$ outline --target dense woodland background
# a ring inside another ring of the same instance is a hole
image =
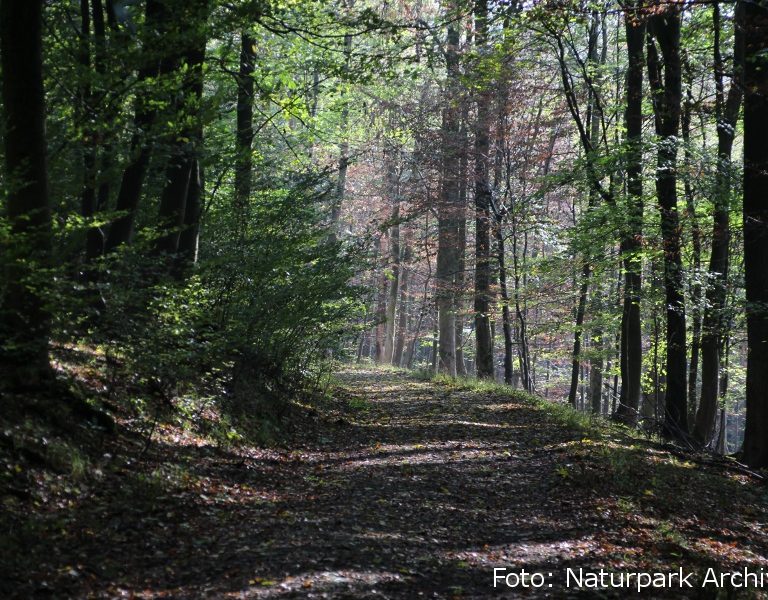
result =
[[[389,1],[5,0],[1,2],[3,159],[0,234],[3,262],[0,366],[5,404],[43,413],[67,397],[76,416],[98,412],[93,399],[73,388],[66,356],[89,351],[112,383],[100,392],[107,405],[118,388],[147,414],[157,405],[196,407],[211,401],[234,427],[278,422],[285,399],[320,387],[331,358],[387,364],[455,376],[493,378],[689,445],[741,455],[751,466],[768,466],[768,313],[768,52],[768,5],[762,0],[734,2],[557,2],[393,0]]]

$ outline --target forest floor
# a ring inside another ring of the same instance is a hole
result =
[[[567,586],[566,569],[693,572],[692,588],[674,586],[646,593],[647,597],[725,598],[725,592],[712,586],[700,588],[706,568],[759,570],[768,560],[768,487],[729,462],[686,455],[630,435],[620,428],[590,422],[554,405],[467,384],[423,381],[400,372],[350,367],[338,374],[335,399],[305,413],[301,434],[283,448],[221,448],[181,427],[160,426],[145,454],[140,440],[123,433],[123,442],[104,441],[103,456],[78,477],[47,473],[21,462],[6,467],[26,477],[27,489],[3,492],[0,549],[0,596],[14,598],[426,598],[555,597],[631,597],[629,589],[577,589],[573,580]],[[494,586],[494,566],[544,575],[542,588]]]

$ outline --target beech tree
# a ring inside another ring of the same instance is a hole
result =
[[[490,154],[490,128],[492,89],[488,81],[480,80],[476,101],[477,108],[474,155],[475,171],[475,287],[474,300],[477,376],[481,378],[494,378],[493,342],[491,332],[491,217]],[[487,52],[488,36],[488,4],[486,0],[475,0],[475,40],[478,52],[481,57]]]
[[[0,55],[2,62],[2,94],[4,117],[4,147],[6,195],[5,215],[10,226],[9,237],[3,240],[3,303],[0,315],[0,384],[12,389],[36,388],[50,384],[53,374],[48,357],[51,315],[49,305],[52,290],[51,265],[52,234],[48,184],[45,93],[43,87],[42,43],[42,0],[24,2],[6,1],[0,2]]]
[[[642,1],[625,7],[624,21],[628,62],[625,87],[626,105],[624,116],[626,131],[626,148],[624,154],[627,193],[626,208],[627,217],[620,244],[623,257],[624,279],[620,340],[620,363],[621,391],[616,415],[619,420],[631,425],[636,424],[641,400],[642,358],[642,329],[640,304],[642,288],[642,260],[640,255],[643,231],[643,183],[642,179],[643,161],[642,137],[643,119],[642,113],[644,48],[646,21],[641,13]]]
[[[743,4],[738,2],[733,49],[733,74],[727,94],[724,83],[725,68],[721,47],[721,19],[719,3],[713,6],[714,60],[716,90],[715,103],[715,116],[717,128],[717,160],[715,180],[715,200],[711,250],[706,298],[702,329],[701,350],[702,357],[701,376],[701,395],[695,420],[694,437],[699,444],[710,444],[714,434],[721,365],[721,355],[724,347],[726,290],[728,281],[730,245],[730,217],[732,197],[732,172],[731,156],[742,99],[742,83],[738,76],[742,68],[740,62],[744,52],[742,16]]]
[[[658,141],[656,172],[656,190],[661,219],[664,259],[664,278],[666,313],[666,400],[663,428],[668,436],[679,439],[687,437],[686,328],[683,280],[684,270],[681,253],[680,223],[677,204],[677,156],[682,96],[681,50],[680,45],[681,14],[679,6],[671,5],[658,8],[648,22],[647,57],[649,82],[651,86],[655,125]]]
[[[456,143],[460,125],[459,115],[455,101],[459,84],[459,49],[460,37],[458,24],[454,22],[448,26],[445,52],[447,93],[442,111],[441,140],[442,163],[441,168],[442,177],[438,210],[438,237],[437,268],[435,278],[439,330],[438,353],[439,357],[438,370],[442,373],[452,376],[456,376],[456,340],[455,289],[456,274],[458,270],[458,253],[457,240],[459,204],[458,160],[459,152]]]
[[[756,467],[768,466],[768,407],[765,392],[768,387],[768,272],[765,267],[768,262],[768,169],[768,53],[768,2],[762,0],[755,2],[745,2],[743,7],[744,47],[744,183],[743,193],[744,263],[746,296],[747,340],[746,424],[744,437],[743,458],[746,463]]]

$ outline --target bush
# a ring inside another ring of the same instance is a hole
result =
[[[286,398],[305,389],[329,350],[335,349],[354,311],[359,311],[359,291],[350,285],[356,261],[355,251],[332,239],[321,221],[321,209],[332,186],[321,176],[309,174],[277,181],[256,191],[246,215],[235,216],[230,206],[212,206],[206,224],[211,230],[200,250],[200,260],[191,273],[181,278],[158,268],[158,257],[150,252],[151,240],[138,240],[101,273],[99,288],[108,309],[91,333],[91,340],[106,346],[137,384],[167,404],[176,396],[201,392],[222,399],[220,407],[237,420],[281,418]]]

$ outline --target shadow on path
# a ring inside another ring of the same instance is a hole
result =
[[[538,408],[503,397],[457,392],[386,372],[354,370],[340,374],[346,393],[367,401],[336,426],[321,434],[322,444],[304,451],[251,451],[237,456],[194,446],[155,448],[155,456],[175,455],[175,465],[160,464],[150,473],[125,470],[121,489],[108,488],[36,526],[29,551],[39,558],[39,572],[9,582],[12,597],[176,598],[367,598],[628,597],[627,590],[582,591],[564,586],[567,567],[646,569],[662,564],[698,567],[713,563],[714,558],[691,543],[673,543],[653,533],[663,521],[650,516],[625,520],[588,485],[574,485],[567,469],[573,469],[571,450],[584,436],[548,420]],[[546,582],[540,589],[493,587],[493,567],[542,573]],[[705,597],[699,589],[654,590],[653,597]],[[644,544],[655,543],[653,560],[644,556]]]

